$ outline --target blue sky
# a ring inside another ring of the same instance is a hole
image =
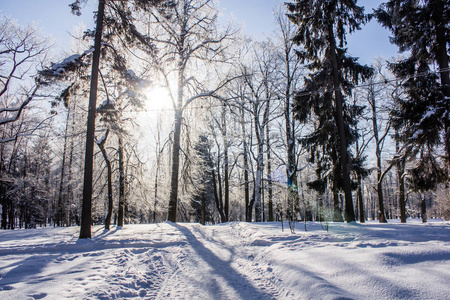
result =
[[[0,0],[0,9],[2,13],[17,20],[19,24],[24,25],[35,22],[45,35],[52,37],[56,43],[57,50],[69,49],[70,33],[79,23],[83,23],[89,28],[95,27],[91,11],[96,9],[97,1],[93,0],[88,0],[88,7],[84,9],[81,17],[73,16],[68,6],[74,0]],[[284,0],[221,0],[219,5],[223,14],[223,18],[228,18],[232,15],[235,21],[244,26],[244,32],[260,40],[275,29],[275,23],[273,19],[273,9],[282,4]],[[397,48],[389,43],[388,32],[379,25],[376,21],[372,20],[368,25],[364,26],[362,30],[356,33],[348,39],[348,46],[350,54],[360,58],[362,63],[370,64],[373,58],[381,56],[388,58],[397,55]],[[366,7],[366,12],[370,12],[382,2],[382,0],[359,0],[358,4]]]

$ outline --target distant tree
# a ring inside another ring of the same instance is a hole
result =
[[[24,28],[18,25],[12,20],[2,16],[0,18],[0,66],[2,67],[0,71],[0,98],[2,106],[0,109],[0,126],[16,121],[29,103],[35,97],[38,90],[41,85],[38,78],[32,80],[35,75],[30,71],[34,68],[39,68],[43,63],[49,48],[48,41],[39,36],[38,31],[31,26]],[[17,94],[20,88],[31,90],[24,99],[17,99],[18,97],[12,101],[6,100],[12,95]],[[31,89],[26,85],[30,83],[35,85]],[[10,141],[8,139],[2,139],[0,142]]]
[[[356,5],[356,1],[320,1],[298,0],[293,3],[287,3],[290,20],[299,28],[293,40],[303,48],[297,52],[301,63],[308,62],[307,67],[311,72],[306,80],[305,92],[297,94],[296,103],[299,118],[304,120],[309,113],[313,112],[319,119],[318,127],[309,137],[309,142],[311,153],[316,153],[314,144],[321,143],[325,155],[330,155],[334,168],[334,187],[336,191],[336,185],[341,185],[345,195],[345,217],[348,222],[355,221],[355,217],[352,198],[352,190],[350,177],[351,165],[351,158],[348,147],[355,141],[357,133],[352,131],[349,125],[353,122],[351,110],[354,109],[345,101],[345,96],[350,96],[354,85],[369,77],[372,73],[372,69],[357,63],[357,59],[349,56],[345,47],[346,43],[346,35],[360,29],[360,26],[368,22],[368,16],[364,14],[364,9]]]
[[[191,205],[195,213],[195,221],[204,225],[213,220],[211,208],[214,197],[214,182],[212,174],[214,168],[211,153],[211,146],[207,136],[205,135],[200,135],[199,140],[195,147],[196,154],[198,158],[196,165],[196,171],[193,180],[196,186],[196,191],[193,196],[191,201]]]
[[[274,116],[271,102],[274,97],[274,75],[276,72],[276,61],[273,56],[274,53],[270,43],[255,43],[249,63],[243,62],[241,66],[241,72],[243,76],[243,82],[245,86],[242,95],[238,95],[243,100],[239,104],[248,114],[252,119],[253,130],[252,134],[254,134],[256,151],[251,148],[249,152],[255,161],[256,169],[254,176],[254,180],[252,202],[255,213],[255,221],[259,222],[263,221],[264,213],[262,193],[263,187],[263,176],[265,160],[264,159],[264,152],[269,151],[267,140],[267,127]]]
[[[378,96],[380,91],[373,82],[376,77],[371,77],[368,82],[369,82],[367,89],[367,101],[371,110],[371,114],[372,128],[375,146],[376,165],[377,179],[377,185],[376,189],[378,198],[378,219],[380,223],[387,223],[385,210],[384,206],[383,183],[384,176],[388,173],[383,172],[382,165],[382,153],[385,142],[391,126],[388,124],[383,132],[380,133],[380,116],[378,110],[380,108]]]
[[[21,198],[20,186],[24,187],[30,178],[24,175],[29,173],[28,154],[24,149],[43,127],[48,119],[40,120],[26,110],[31,107],[30,103],[37,97],[42,88],[42,84],[35,70],[39,69],[45,61],[49,45],[48,41],[41,37],[37,30],[31,26],[23,28],[10,19],[0,16],[0,23],[0,148],[0,202],[2,206],[1,229],[15,229],[15,217],[19,212],[19,197],[21,203],[28,203],[30,194],[24,190]],[[49,190],[40,195],[43,199],[49,196]],[[19,168],[24,172],[18,172]]]

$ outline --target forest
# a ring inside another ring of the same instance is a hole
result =
[[[1,229],[81,226],[80,238],[90,238],[92,225],[117,226],[168,221],[213,224],[235,221],[256,222],[288,221],[354,222],[400,220],[403,224],[413,218],[450,220],[450,78],[449,57],[450,35],[450,2],[443,0],[388,0],[372,11],[365,11],[356,1],[330,0],[325,1],[297,0],[288,1],[274,12],[277,28],[264,42],[243,34],[236,24],[219,22],[219,11],[215,0],[99,0],[95,27],[72,32],[73,40],[69,55],[55,54],[46,38],[32,25],[20,24],[3,15],[0,20],[0,179]],[[364,65],[349,54],[346,38],[369,22],[378,22],[389,31],[392,43],[399,48],[399,57],[374,60],[371,65]],[[83,8],[88,0],[74,0],[66,14],[86,14]]]

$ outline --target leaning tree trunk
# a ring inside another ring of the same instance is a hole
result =
[[[86,136],[85,168],[84,177],[82,213],[80,232],[79,238],[91,238],[92,208],[93,158],[95,127],[96,108],[97,92],[101,45],[103,26],[103,18],[104,14],[105,0],[99,0],[99,5],[97,13],[97,21],[95,35],[94,47],[95,49],[93,54],[91,78],[88,115],[88,120]]]
[[[107,138],[109,134],[109,129],[108,129],[105,134],[101,141],[97,143],[98,146],[101,152],[107,167],[107,185],[108,205],[108,209],[107,214],[105,220],[105,229],[110,231],[110,227],[113,207],[112,183],[112,169],[111,162],[105,148],[105,143]]]

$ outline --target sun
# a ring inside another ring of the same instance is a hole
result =
[[[159,86],[155,86],[147,89],[146,95],[147,95],[146,105],[145,106],[147,111],[150,112],[152,111],[157,112],[166,110],[170,110],[173,108],[172,103],[171,97],[168,89],[164,87]]]

